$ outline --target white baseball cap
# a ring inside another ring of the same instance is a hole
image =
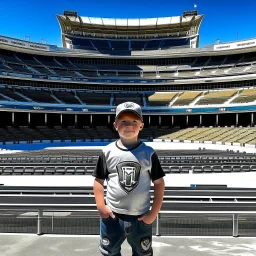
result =
[[[126,102],[119,104],[116,108],[116,115],[115,119],[117,119],[120,114],[124,112],[131,112],[135,113],[143,122],[142,111],[140,105],[137,104],[133,102]]]

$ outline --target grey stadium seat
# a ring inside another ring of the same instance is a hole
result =
[[[256,171],[256,165],[251,165],[250,167],[250,171]]]
[[[183,166],[180,168],[180,172],[183,173],[189,173],[190,169],[191,170],[193,169],[189,166]]]
[[[55,167],[53,166],[46,166],[45,169],[45,174],[47,175],[51,175],[55,173]]]
[[[8,174],[6,175],[11,174],[13,173],[13,167],[4,167],[3,172],[3,174]]]
[[[71,167],[73,166],[69,167],[71,166],[67,167],[66,168],[66,174],[71,174],[69,175],[75,174],[75,167]]]
[[[87,174],[92,174],[94,171],[95,167],[93,166],[88,166],[86,167],[87,171]]]
[[[214,173],[218,173],[222,172],[222,170],[221,166],[217,165],[216,166],[212,166],[212,170]]]
[[[209,165],[205,165],[207,166],[203,166],[203,172],[207,173],[211,173],[212,171],[212,167]]]
[[[78,166],[80,167],[76,167],[75,174],[80,174],[81,175],[86,174],[87,168],[84,166]]]
[[[36,175],[40,175],[44,174],[45,170],[45,167],[41,166],[38,166],[34,168],[34,174]]]
[[[193,169],[193,173],[202,173],[203,171],[203,170],[202,166],[194,166]]]
[[[241,171],[244,172],[250,172],[250,166],[248,165],[242,165],[241,167]]]
[[[34,174],[34,167],[32,166],[27,166],[23,168],[25,169],[24,170],[23,174],[29,175]]]
[[[13,174],[18,175],[23,174],[24,170],[24,167],[22,166],[15,166],[13,170]]]
[[[169,166],[162,166],[162,168],[165,174],[166,173],[170,173],[170,169]]]
[[[66,171],[64,166],[58,166],[57,168],[56,166],[55,173],[55,174],[64,175]]]
[[[222,168],[223,172],[232,172],[232,166],[228,165],[224,165]]]
[[[232,172],[241,172],[241,166],[237,165],[233,165],[235,166],[232,166]]]
[[[170,169],[170,173],[180,173],[180,166],[170,166],[169,169]]]

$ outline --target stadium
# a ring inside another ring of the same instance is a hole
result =
[[[199,235],[238,235],[238,214],[251,214],[255,212],[256,132],[255,124],[256,112],[256,39],[247,39],[226,43],[217,43],[199,49],[200,29],[204,16],[195,10],[184,12],[181,16],[135,19],[99,18],[79,16],[77,12],[67,11],[57,16],[62,42],[62,47],[4,36],[0,35],[0,115],[1,121],[0,134],[1,162],[0,173],[3,199],[1,211],[38,211],[38,221],[24,218],[29,228],[24,228],[20,219],[8,218],[16,228],[9,230],[5,218],[0,219],[2,232],[22,232],[42,234],[41,218],[44,211],[75,211],[84,210],[81,200],[75,195],[85,195],[88,204],[93,204],[94,200],[91,189],[92,181],[91,175],[102,147],[117,139],[118,135],[113,128],[116,106],[122,102],[133,101],[142,106],[145,126],[140,135],[141,139],[156,149],[158,155],[166,175],[166,196],[162,216],[162,234],[171,235],[193,234],[193,229],[182,230],[177,227],[185,223],[196,222],[198,211],[203,215],[199,222],[206,228],[196,229]],[[51,223],[49,219],[44,220],[44,233],[54,233],[97,234],[97,218],[95,213],[93,221],[86,215],[83,220],[84,229],[62,227],[64,222],[69,226],[75,224],[71,221],[61,220],[55,230],[50,230]],[[250,215],[239,227],[243,235],[255,236],[254,225],[254,215]],[[217,215],[230,212],[228,224],[221,224],[221,231],[215,226],[217,222],[208,225],[209,214]],[[35,205],[38,199],[32,195],[50,195],[73,194],[74,198],[66,199],[73,207],[63,204],[61,198],[41,199],[41,204]],[[166,227],[170,220],[169,214],[176,212],[177,220]],[[28,196],[32,201],[23,200],[21,208],[20,194]],[[5,202],[4,195],[9,193],[13,195]],[[86,214],[94,209],[90,205]],[[159,224],[154,233],[159,234]],[[190,217],[180,214],[191,213]]]

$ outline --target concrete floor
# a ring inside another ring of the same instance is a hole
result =
[[[96,256],[101,255],[98,250],[98,246],[99,236],[57,236],[45,235],[41,236],[22,234],[0,234],[0,256]],[[217,237],[153,237],[154,256],[218,256],[256,256],[256,238],[249,238]],[[131,256],[131,251],[127,242],[124,242],[122,249],[122,256]]]

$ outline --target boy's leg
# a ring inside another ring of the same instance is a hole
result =
[[[102,255],[113,256],[121,256],[121,245],[125,239],[125,237],[123,225],[123,221],[116,217],[115,219],[109,217],[107,218],[100,218],[100,244],[99,249],[102,254]]]
[[[132,223],[131,233],[127,236],[127,240],[130,245],[131,245],[133,253],[133,256],[153,256],[152,243],[152,224],[148,225],[142,221],[138,221],[136,217]]]

